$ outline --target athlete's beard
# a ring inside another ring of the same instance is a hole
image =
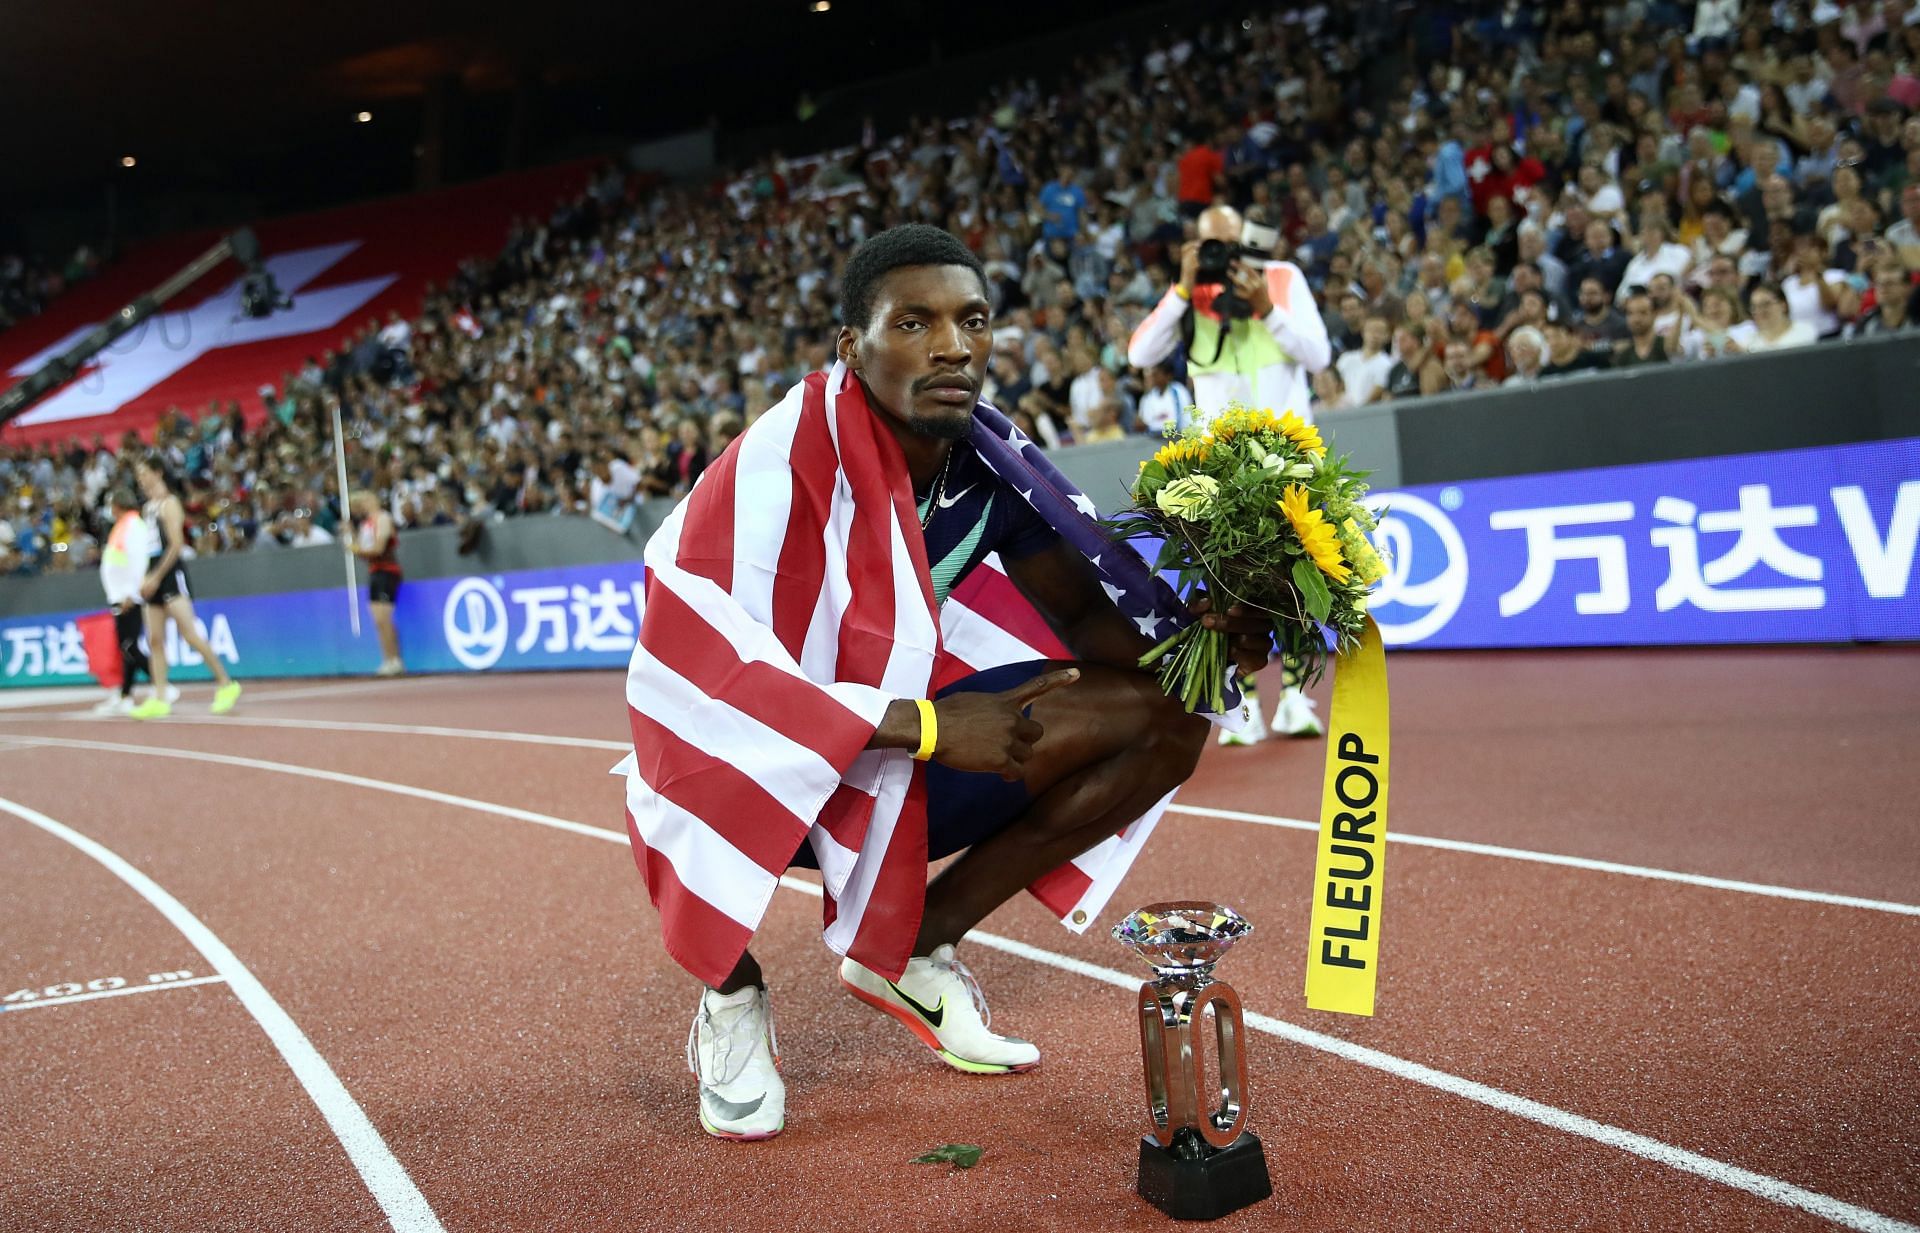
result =
[[[971,426],[972,416],[970,408],[962,414],[952,416],[914,412],[904,417],[907,427],[916,435],[929,438],[949,440],[958,440],[967,436]]]
[[[951,413],[929,412],[911,409],[904,413],[896,413],[882,402],[863,378],[859,379],[870,406],[896,415],[914,435],[934,439],[956,441],[968,436],[972,421],[972,408],[955,408]]]

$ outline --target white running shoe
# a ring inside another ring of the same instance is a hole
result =
[[[1239,747],[1250,746],[1266,739],[1268,733],[1263,718],[1260,701],[1257,692],[1250,685],[1243,687],[1243,700],[1249,718],[1237,731],[1223,726],[1218,729],[1217,744],[1223,747]]]
[[[767,991],[750,985],[727,996],[705,989],[688,1036],[687,1059],[690,1068],[699,1080],[700,1121],[708,1134],[725,1139],[743,1141],[768,1139],[780,1133],[784,1125],[785,1086],[778,1070],[777,1043]]]
[[[928,957],[912,957],[897,985],[850,959],[842,961],[841,981],[855,997],[897,1018],[947,1064],[966,1073],[999,1074],[1030,1070],[1040,1063],[1039,1049],[1027,1041],[990,1032],[991,1013],[971,971],[956,958],[953,945],[943,943]]]
[[[116,690],[101,699],[90,711],[95,715],[126,715],[133,709],[134,705],[130,697],[124,697]]]
[[[375,674],[378,677],[396,677],[404,674],[404,663],[398,659],[383,659]]]
[[[175,685],[169,684],[165,691],[164,700],[168,705],[178,702],[181,696],[179,688]],[[150,687],[146,694],[149,701],[155,697],[155,693]]]
[[[1283,692],[1271,726],[1271,733],[1291,737],[1318,737],[1324,735],[1324,726],[1317,716],[1315,702],[1296,687],[1288,687]]]

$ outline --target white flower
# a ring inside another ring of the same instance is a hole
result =
[[[1169,515],[1191,521],[1202,521],[1211,512],[1218,489],[1218,483],[1214,478],[1204,475],[1194,475],[1172,481],[1161,488],[1155,496],[1156,506]]]
[[[1287,468],[1285,473],[1287,477],[1297,479],[1309,478],[1314,474],[1316,469],[1312,462],[1302,462]]]

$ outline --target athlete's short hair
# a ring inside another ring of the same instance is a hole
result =
[[[879,232],[860,245],[848,262],[843,278],[840,312],[843,323],[864,330],[871,322],[877,289],[886,275],[897,269],[909,267],[959,265],[971,271],[980,283],[983,296],[988,292],[982,262],[959,239],[943,229],[929,224],[907,224]]]

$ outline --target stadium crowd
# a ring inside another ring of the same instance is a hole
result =
[[[840,271],[862,237],[902,221],[943,224],[981,254],[996,308],[989,397],[1050,446],[1160,429],[1187,399],[1179,365],[1130,369],[1127,339],[1175,278],[1179,247],[1202,208],[1223,201],[1280,231],[1275,257],[1294,262],[1314,289],[1336,356],[1313,380],[1317,411],[1331,417],[1348,407],[1653,363],[1690,362],[1920,328],[1920,0],[1516,2],[1475,5],[1327,5],[1267,12],[1134,48],[1088,49],[1049,93],[1032,81],[1004,83],[968,118],[913,120],[899,136],[794,160],[776,156],[718,184],[644,191],[612,170],[547,219],[519,223],[496,259],[468,264],[409,320],[376,321],[264,392],[266,416],[238,401],[162,420],[153,444],[181,479],[198,554],[326,543],[337,530],[327,413],[336,399],[347,422],[355,485],[375,487],[400,526],[578,512],[624,528],[639,497],[681,494],[748,421],[829,356]],[[0,570],[29,572],[89,564],[129,441],[0,450]]]

